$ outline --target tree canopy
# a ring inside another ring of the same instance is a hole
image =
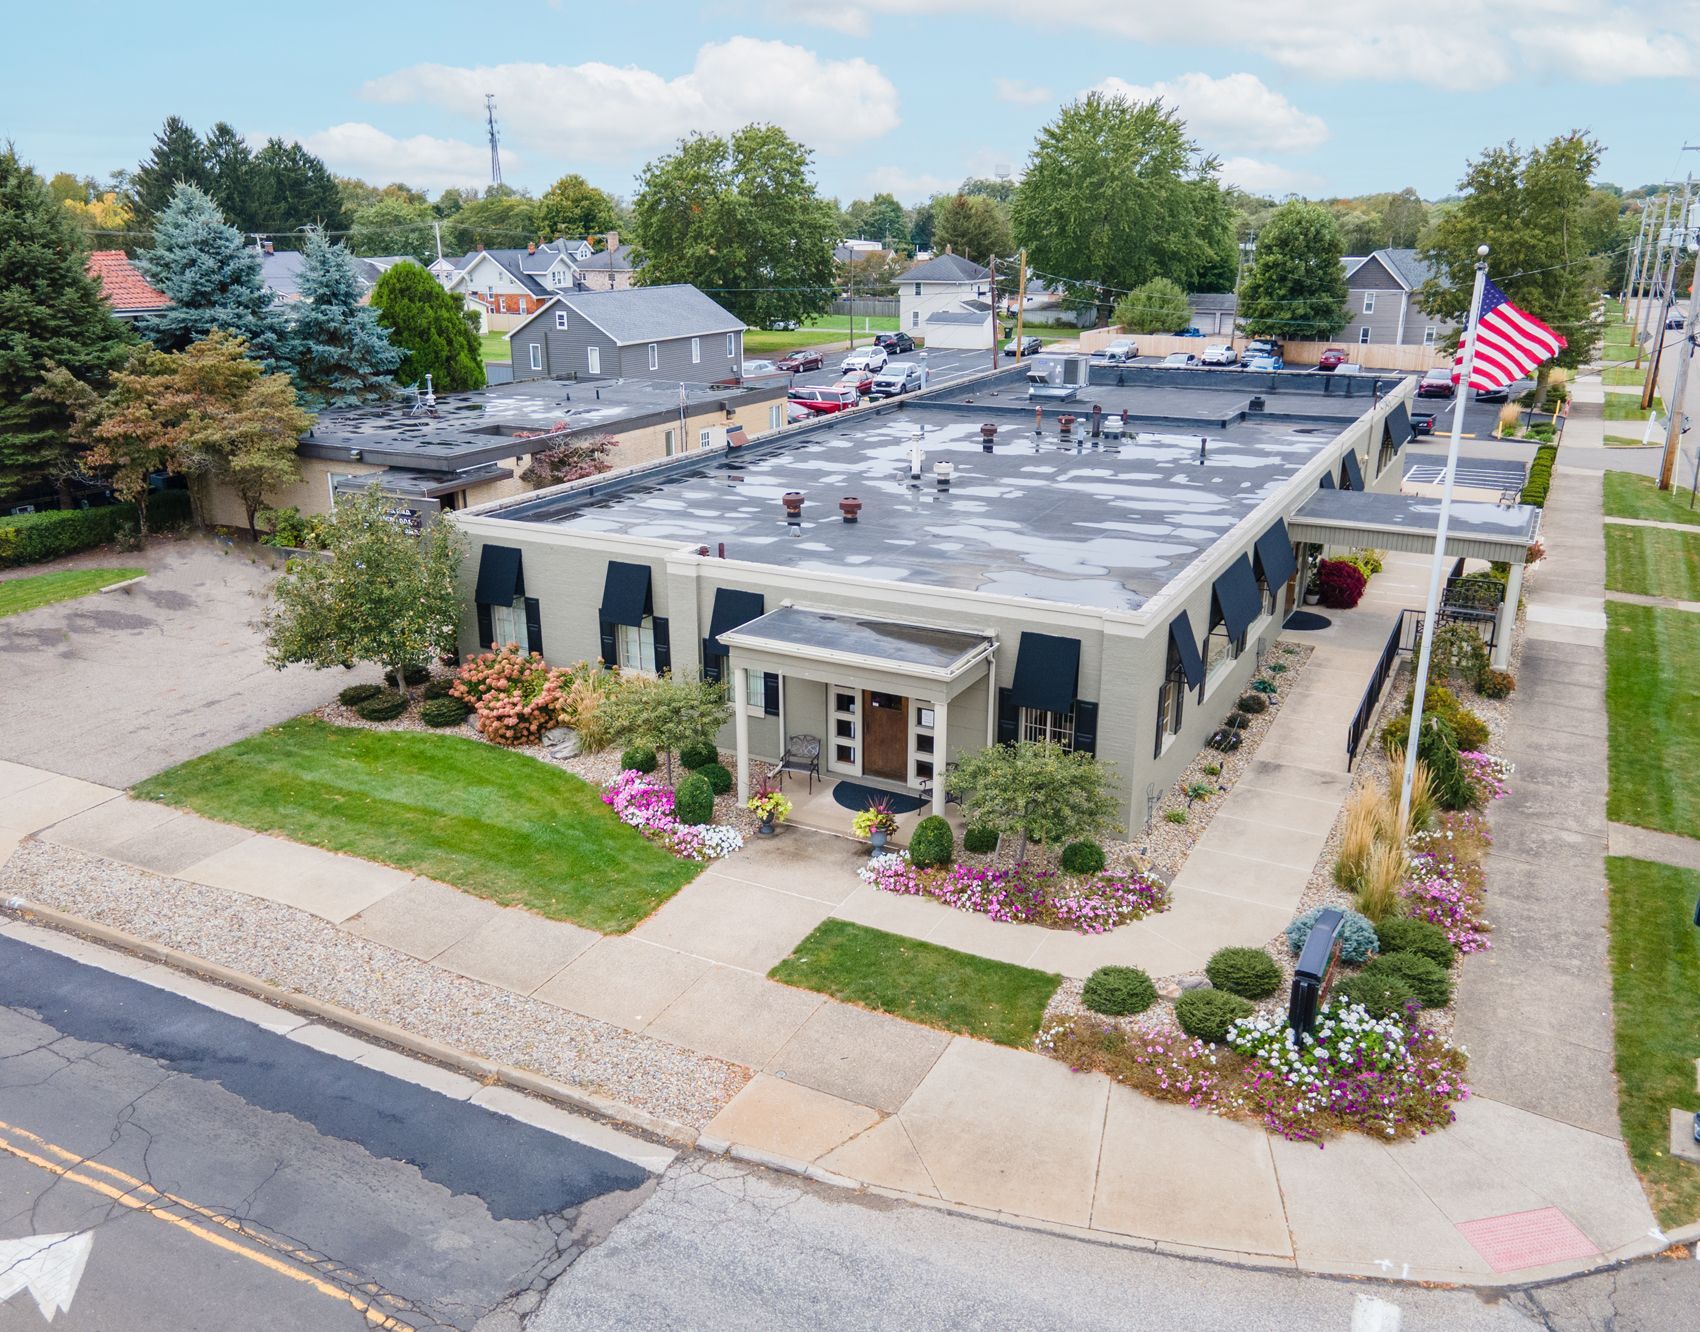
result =
[[[1004,207],[988,196],[959,194],[938,203],[935,209],[932,241],[936,251],[949,247],[952,252],[984,265],[1013,253],[1015,244],[1010,222]]]
[[[1617,221],[1615,206],[1602,209],[1590,183],[1600,160],[1600,144],[1580,132],[1556,137],[1537,149],[1522,150],[1514,141],[1487,150],[1469,162],[1460,184],[1462,199],[1434,223],[1423,253],[1437,273],[1421,290],[1422,308],[1431,315],[1465,324],[1479,244],[1491,246],[1488,274],[1513,302],[1552,327],[1569,342],[1555,363],[1571,368],[1589,362],[1602,330],[1593,306],[1605,274],[1602,256],[1613,242]]]
[[[1022,742],[988,747],[961,759],[951,776],[951,790],[961,798],[969,822],[1021,840],[1019,855],[1024,858],[1028,840],[1035,837],[1054,844],[1100,833],[1114,826],[1119,816],[1115,792],[1117,781],[1114,769],[1087,754],[1071,751],[1051,742]]]
[[[116,320],[97,283],[86,271],[86,249],[77,222],[10,146],[0,147],[0,495],[13,493],[33,482],[49,478],[62,486],[74,470],[75,450],[69,438],[70,406],[60,397],[40,392],[50,369],[56,366],[77,382],[98,387],[125,359],[134,336]]]
[[[304,400],[313,408],[354,406],[392,394],[396,387],[393,375],[403,356],[392,344],[375,311],[363,304],[351,257],[343,246],[329,243],[322,232],[315,227],[308,232],[300,290],[302,300],[295,310],[284,341],[283,358]]]
[[[691,677],[634,675],[621,678],[620,687],[604,699],[598,707],[598,722],[614,733],[648,746],[665,758],[667,781],[672,783],[672,754],[695,744],[710,744],[731,713],[723,683]]]
[[[1280,205],[1258,237],[1254,260],[1244,275],[1238,310],[1239,324],[1250,336],[1324,340],[1335,336],[1349,321],[1340,231],[1332,213],[1324,206],[1293,200]]]
[[[845,211],[845,223],[848,236],[880,241],[891,241],[900,244],[908,240],[909,226],[906,211],[894,195],[888,193],[876,193],[870,200],[857,200]]]
[[[408,256],[424,264],[435,258],[436,246],[433,222],[437,219],[430,205],[396,196],[380,196],[354,213],[352,231],[348,242],[354,253],[364,256]]]
[[[559,178],[536,203],[535,222],[538,240],[553,240],[558,238],[602,237],[619,225],[615,201],[608,193],[591,185],[582,175],[574,173]]]
[[[538,234],[537,201],[509,187],[492,185],[486,192],[485,196],[467,201],[443,223],[445,251],[451,248],[457,253],[466,253],[481,245],[487,249],[522,248]]]
[[[651,162],[642,171],[634,211],[642,262],[637,281],[647,285],[686,282],[698,285],[749,325],[763,326],[778,320],[800,320],[825,310],[833,298],[833,252],[838,222],[835,206],[819,197],[810,174],[811,152],[774,125],[754,124],[725,137],[696,134],[682,141],[675,152]]]
[[[1180,116],[1157,100],[1132,102],[1118,96],[1092,93],[1064,107],[1055,120],[1040,131],[1012,205],[1015,239],[1027,248],[1031,266],[1087,289],[1129,290],[1161,275],[1189,290],[1222,289],[1232,283],[1235,261],[1232,212],[1217,180],[1217,160],[1199,156]]]
[[[1173,334],[1191,326],[1191,308],[1186,295],[1178,285],[1166,278],[1154,278],[1121,298],[1114,307],[1111,320],[1128,332]]]
[[[428,373],[436,391],[447,392],[483,387],[486,382],[478,337],[464,316],[462,299],[447,292],[425,268],[415,263],[399,263],[388,269],[374,286],[370,303],[393,346],[403,354],[394,376],[399,383],[423,388]]]

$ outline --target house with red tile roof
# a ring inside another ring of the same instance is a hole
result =
[[[99,282],[108,301],[119,318],[130,321],[161,311],[170,303],[168,297],[151,286],[129,257],[122,250],[92,251],[87,262],[87,272]]]

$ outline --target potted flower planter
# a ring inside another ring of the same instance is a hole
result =
[[[776,832],[776,815],[774,811],[770,810],[762,816],[758,829],[758,835],[766,837],[774,836]]]
[[[882,828],[876,828],[871,831],[869,840],[872,854],[876,856],[884,853],[888,840],[888,834]]]

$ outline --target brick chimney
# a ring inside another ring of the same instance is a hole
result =
[[[609,231],[606,235],[605,242],[606,248],[610,253],[617,250],[620,242],[619,233],[616,231]]]
[[[536,253],[537,247],[535,242],[528,242],[527,254],[533,255]]]
[[[480,241],[476,243],[476,250],[479,252],[483,252],[485,248],[484,244]]]
[[[263,252],[269,256],[275,254],[274,242],[268,239],[263,242]]]

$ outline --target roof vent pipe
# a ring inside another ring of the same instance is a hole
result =
[[[985,423],[980,426],[980,431],[982,442],[982,449],[984,453],[991,454],[994,450],[994,442],[998,427],[992,423]]]
[[[1101,403],[1094,403],[1092,407],[1091,437],[1095,440],[1101,438],[1103,415],[1103,408]]]
[[[700,558],[704,558],[709,557],[710,549],[707,544],[703,544],[698,547],[697,552]]]
[[[953,471],[953,464],[947,461],[939,461],[934,463],[934,474],[938,489],[942,492],[949,492]]]
[[[717,557],[721,559],[726,559],[726,546],[724,542],[720,542],[717,546]]]
[[[1204,465],[1207,459],[1207,436],[1199,436],[1199,464]]]
[[[922,475],[923,465],[923,452],[921,443],[917,442],[912,445],[910,456],[910,481],[919,481]]]
[[[845,524],[856,524],[863,503],[857,496],[844,496],[839,502],[839,507]]]

